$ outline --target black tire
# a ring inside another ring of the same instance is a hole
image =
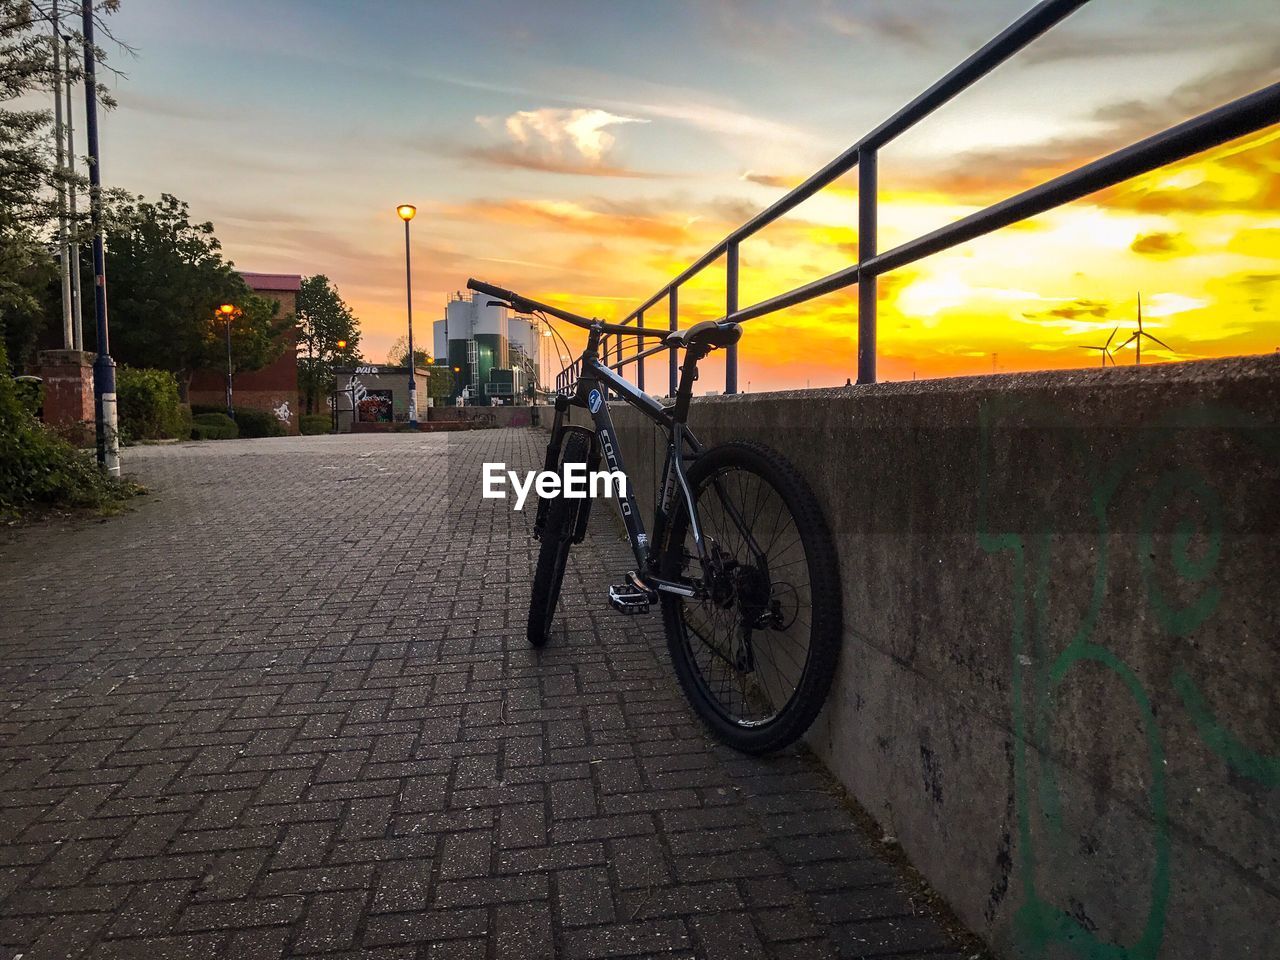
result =
[[[718,577],[719,595],[699,601],[662,593],[664,624],[674,668],[687,699],[715,735],[741,752],[759,754],[781,749],[798,739],[817,717],[829,692],[838,659],[842,629],[838,560],[829,529],[810,487],[786,459],[766,446],[748,442],[733,442],[710,449],[697,459],[687,474],[707,543],[715,543],[721,567],[733,570],[732,575]],[[687,509],[679,497],[663,556],[663,576],[671,580],[685,575],[702,579],[702,569],[694,557]],[[751,550],[741,527],[747,527],[759,551]],[[723,506],[726,499],[736,507],[741,523]]]
[[[529,643],[535,647],[543,647],[550,636],[560,594],[580,501],[570,501],[561,495],[548,500],[533,584],[528,618],[527,633]],[[590,443],[588,434],[576,430],[568,433],[562,449],[559,471],[563,478],[565,465],[569,463],[587,464]]]

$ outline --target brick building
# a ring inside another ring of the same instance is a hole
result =
[[[290,434],[298,434],[298,392],[296,326],[291,323],[281,335],[286,348],[275,361],[260,370],[235,374],[233,381],[233,404],[274,412]],[[289,317],[296,314],[296,301],[302,278],[298,275],[241,272],[241,276],[256,295],[275,301],[280,305],[277,317]],[[193,375],[190,387],[190,402],[197,405],[222,406],[225,401],[225,372],[201,371]]]

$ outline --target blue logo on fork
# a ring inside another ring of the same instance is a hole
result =
[[[596,413],[600,408],[602,404],[602,393],[597,389],[592,389],[588,396],[588,405],[589,409],[592,414]]]

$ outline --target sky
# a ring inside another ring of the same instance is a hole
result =
[[[168,192],[190,202],[193,218],[213,221],[226,253],[243,271],[327,274],[362,321],[365,358],[379,363],[406,327],[403,231],[394,206],[414,202],[412,280],[418,338],[471,275],[608,320],[621,318],[739,224],[864,135],[1027,9],[1031,0],[687,0],[336,2],[332,0],[124,0],[112,28],[136,53],[112,52],[116,108],[101,123],[104,181],[151,199]],[[1280,130],[1273,128],[886,275],[879,281],[879,367],[882,380],[1097,365],[1103,355],[1084,346],[1127,340],[1142,296],[1144,326],[1172,348],[1144,347],[1143,362],[1275,351],[1280,344]],[[880,250],[896,245],[1092,159],[1280,79],[1280,33],[1274,0],[1096,0],[884,150],[880,159]],[[844,383],[856,367],[856,287],[748,324],[740,349],[740,386],[753,391]],[[856,173],[839,181],[742,245],[740,303],[745,306],[856,261]],[[724,269],[718,262],[681,292],[682,326],[723,313]],[[718,390],[723,368],[713,356],[699,386]],[[648,366],[649,388],[665,383],[665,359]],[[1135,362],[1132,345],[1115,360]]]

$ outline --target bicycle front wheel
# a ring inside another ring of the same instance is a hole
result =
[[[536,647],[544,646],[550,635],[557,607],[581,501],[572,501],[559,494],[546,504],[546,515],[541,534],[539,553],[532,589],[527,628],[527,636],[530,644]],[[569,463],[587,464],[590,442],[585,431],[574,430],[569,432],[564,442],[559,468],[562,478]]]
[[[707,573],[698,562],[687,506],[682,503],[675,512],[663,558],[663,577],[701,579],[704,590],[701,600],[662,594],[664,621],[672,663],[687,698],[714,734],[740,751],[757,754],[779,749],[799,738],[818,715],[830,689],[838,657],[842,625],[837,555],[821,509],[808,485],[785,458],[762,444],[734,442],[707,450],[687,473],[711,569]]]

